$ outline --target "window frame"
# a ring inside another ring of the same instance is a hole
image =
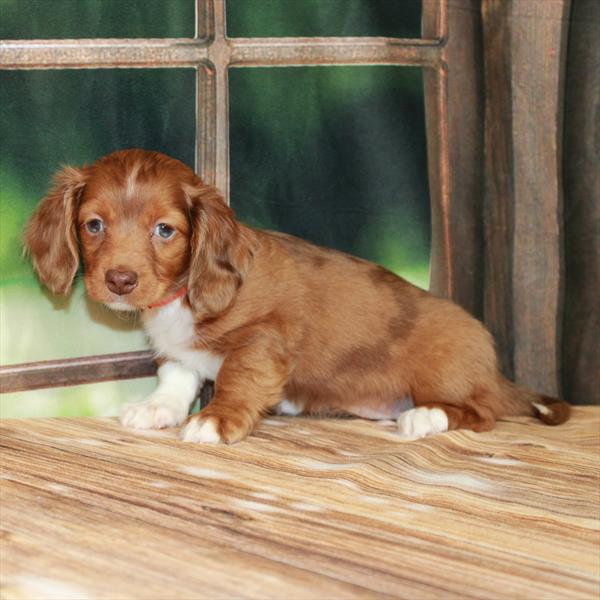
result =
[[[448,140],[453,131],[449,126],[448,63],[461,52],[474,53],[477,35],[467,29],[461,30],[460,44],[453,44],[448,36],[449,0],[422,0],[422,37],[414,39],[383,37],[323,37],[229,38],[226,34],[226,0],[196,0],[196,29],[194,38],[136,39],[107,39],[0,40],[0,69],[173,68],[194,68],[196,72],[196,133],[195,168],[206,183],[217,186],[229,203],[229,142],[228,69],[238,67],[346,66],[388,65],[420,67],[424,69],[429,181],[432,212],[432,257],[430,287],[437,294],[461,300],[463,305],[477,313],[477,299],[473,290],[479,273],[471,269],[467,276],[456,269],[451,220],[451,173],[456,162],[464,159],[450,157]],[[2,393],[149,376],[157,370],[150,350],[0,366],[0,389]],[[473,10],[475,0],[452,0],[459,10]],[[470,82],[469,89],[478,87]]]

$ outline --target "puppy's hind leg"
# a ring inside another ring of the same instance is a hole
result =
[[[413,440],[455,429],[467,429],[478,432],[492,430],[496,420],[496,415],[493,409],[486,400],[488,396],[484,394],[477,394],[460,405],[430,402],[422,404],[416,403],[417,407],[400,414],[397,421],[399,433],[402,438],[408,440]]]

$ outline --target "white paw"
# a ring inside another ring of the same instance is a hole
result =
[[[216,428],[216,423],[214,419],[209,417],[210,418],[192,418],[186,426],[181,430],[180,437],[183,442],[196,442],[213,444],[217,444],[221,442],[221,438]]]
[[[397,420],[397,424],[400,435],[403,439],[410,440],[414,440],[422,438],[429,435],[447,431],[448,429],[448,419],[444,410],[437,408],[418,407],[401,413]]]
[[[124,427],[136,429],[159,429],[178,426],[184,421],[188,414],[188,405],[181,402],[180,399],[166,394],[154,394],[146,400],[138,403],[125,405],[121,413],[120,422]]]

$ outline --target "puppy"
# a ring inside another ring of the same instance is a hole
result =
[[[355,415],[372,419],[397,419],[401,436],[412,439],[459,428],[481,431],[490,430],[499,416],[532,414],[548,425],[567,421],[570,406],[557,399],[541,396],[509,382],[499,373],[492,337],[478,321],[450,301],[434,297],[375,264],[283,234],[249,228],[236,220],[221,196],[181,162],[155,152],[124,149],[83,168],[66,167],[56,175],[55,186],[43,200],[26,227],[25,242],[40,280],[55,294],[68,294],[82,258],[87,295],[117,311],[138,311],[159,360],[157,389],[146,401],[125,407],[120,421],[132,428],[164,428],[185,424],[180,435],[185,442],[234,443],[251,433],[263,414],[272,411],[281,414]],[[212,402],[197,415],[188,418],[189,410],[204,380],[215,380],[215,394]]]

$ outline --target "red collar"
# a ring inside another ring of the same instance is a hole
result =
[[[166,305],[185,295],[187,292],[187,288],[183,287],[178,291],[174,294],[160,301],[153,304],[148,305],[145,309],[151,309],[161,307]]]

